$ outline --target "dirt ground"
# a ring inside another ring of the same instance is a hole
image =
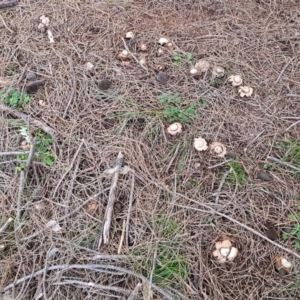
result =
[[[0,229],[0,289],[3,299],[200,299],[206,300],[277,299],[300,299],[300,237],[292,233],[300,220],[297,208],[300,204],[300,1],[284,0],[219,0],[145,1],[81,0],[21,0],[14,6],[0,9],[0,78],[3,86],[29,94],[29,102],[10,109],[3,92],[0,104]],[[213,256],[216,242],[229,239],[239,253],[234,260],[221,263]],[[223,143],[227,149],[226,157],[218,157],[209,150],[197,152],[192,144],[197,137],[203,137],[210,146],[213,142]],[[229,75],[241,75],[244,84],[253,88],[253,95],[242,98],[228,80]],[[106,210],[115,195],[108,244],[104,243]],[[197,76],[191,76],[190,69],[201,59],[208,61],[211,68]],[[50,43],[47,32],[38,28],[42,14],[49,18],[54,43]],[[172,137],[166,130],[172,121],[181,121],[184,132]],[[46,158],[39,154],[20,156],[2,153],[21,151],[21,147],[46,153]],[[217,65],[225,69],[225,76],[218,78],[213,77],[212,71]],[[31,89],[28,78],[29,73],[35,74],[40,85]],[[117,56],[127,47],[130,52],[128,64]],[[283,256],[293,267],[285,269],[277,265]],[[119,152],[123,155],[122,169],[114,169]],[[160,37],[168,38],[172,45],[159,46]],[[47,132],[49,142],[44,148],[39,146]],[[128,31],[134,32],[134,39],[123,39]],[[147,66],[138,64],[142,54],[146,58]],[[7,228],[2,227],[9,218],[13,218]],[[140,50],[141,42],[146,44],[147,51]],[[48,225],[52,219],[57,226]],[[94,65],[88,71],[87,63]]]

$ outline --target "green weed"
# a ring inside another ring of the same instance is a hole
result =
[[[180,97],[178,93],[174,93],[176,94],[162,94],[158,96],[158,101],[163,107],[163,111],[162,115],[164,119],[170,123],[175,122],[188,123],[191,117],[195,116],[195,110],[196,104],[190,104],[190,105],[182,102]]]
[[[0,92],[0,99],[3,98],[4,98],[4,103],[14,108],[18,107],[29,102],[30,98],[27,94],[19,92],[18,90],[12,89],[5,89]]]
[[[228,161],[227,163],[231,171],[229,175],[228,176],[228,180],[230,183],[234,183],[240,185],[242,185],[246,180],[246,175],[242,166],[238,161],[232,160],[233,161]]]
[[[180,279],[182,280],[186,280],[188,276],[188,269],[186,259],[180,252],[177,245],[181,244],[176,241],[179,230],[176,222],[168,217],[158,217],[155,222],[154,226],[160,237],[160,243],[155,247],[156,259],[153,263],[154,252],[153,248],[138,248],[134,250],[134,255],[144,256],[146,259],[138,262],[135,267],[137,271],[142,273],[146,278],[150,278],[152,273],[152,282],[162,287],[172,286],[176,286]]]
[[[53,143],[52,138],[49,134],[46,134],[40,130],[37,130],[34,134],[36,138],[36,145],[34,159],[46,165],[51,166],[53,165],[56,157],[54,153],[53,154],[49,148],[52,144]],[[19,155],[18,154],[17,159],[19,163],[17,167],[15,169],[16,172],[19,172],[24,169],[25,165],[25,161],[26,162],[28,158],[28,154],[23,154],[25,155]],[[22,127],[20,130],[20,134],[24,137],[27,142],[31,142],[26,127]]]
[[[292,229],[289,233],[283,233],[282,235],[282,239],[285,240],[289,239],[290,236],[293,240],[294,242],[294,246],[299,252],[300,250],[300,204],[297,208],[297,213],[288,215],[289,220],[295,223]]]
[[[285,155],[283,159],[285,161],[300,167],[300,142],[296,140],[284,140],[282,143],[282,147],[285,151]]]
[[[188,53],[181,55],[176,52],[174,52],[173,57],[173,64],[177,66],[179,66],[182,61],[183,60],[190,64],[192,63],[192,54],[190,53]]]

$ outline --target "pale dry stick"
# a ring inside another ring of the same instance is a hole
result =
[[[191,207],[183,206],[176,204],[179,207],[188,208],[211,214],[215,214],[225,218],[238,225],[248,230],[249,231],[265,240],[279,248],[289,253],[298,258],[300,258],[300,255],[293,251],[271,240],[265,236],[254,229],[238,221],[231,217],[217,211],[208,205],[203,203],[201,203],[182,194],[178,193],[177,192],[177,196],[185,199],[191,202],[199,205],[203,207],[209,209],[207,210],[195,209]],[[143,182],[147,182],[147,181],[164,190],[169,193],[172,194],[172,192],[168,187],[161,185],[150,179],[145,179],[140,175],[136,174],[137,178],[138,178]]]
[[[29,154],[29,151],[13,151],[11,152],[0,152],[0,156],[10,156],[10,155],[14,156],[21,155]]]
[[[69,56],[68,58],[68,61],[71,73],[72,73],[72,89],[71,91],[70,98],[63,114],[63,119],[65,119],[69,108],[73,100],[74,101],[76,100],[74,99],[73,99],[75,95],[76,87],[76,79],[73,64],[72,60]]]
[[[12,1],[4,2],[0,3],[0,9],[3,8],[11,7],[17,5],[18,3],[18,1],[16,0],[10,0]]]
[[[300,171],[300,168],[297,167],[288,163],[281,161],[281,160],[271,156],[267,156],[267,160],[269,160],[276,163],[286,166],[294,170],[299,171]]]
[[[119,254],[121,253],[124,240],[125,233],[126,223],[126,222],[127,221],[123,220],[122,228],[122,232],[120,240],[118,249],[117,253]]]
[[[15,232],[19,225],[20,221],[21,209],[21,205],[25,183],[26,179],[25,178],[25,172],[22,170],[20,173],[20,179],[18,195],[17,200],[17,209],[16,213],[15,228]]]
[[[8,227],[13,219],[14,218],[9,218],[2,226],[0,229],[0,233],[3,233]]]
[[[82,147],[84,143],[84,139],[83,138],[74,156],[68,169],[62,176],[56,186],[52,196],[54,198],[55,195],[60,185],[66,176],[73,167],[75,161],[80,152]]]
[[[296,120],[300,120],[300,117],[282,117],[282,119],[289,119]]]
[[[150,275],[149,282],[150,280],[150,284],[148,286],[149,293],[148,291],[147,299],[145,300],[150,300],[152,297],[152,290],[151,292],[152,285],[152,281],[154,272],[156,267],[157,259],[157,248],[155,248],[154,255],[153,254],[152,269]]]
[[[142,260],[146,257],[142,256],[137,256],[121,255],[96,255],[91,258],[93,260],[101,259],[106,260],[118,260],[122,259],[131,260]]]
[[[7,112],[21,119],[27,123],[28,123],[29,120],[30,125],[32,125],[42,129],[45,132],[52,136],[53,140],[55,138],[55,134],[56,132],[53,128],[38,120],[34,119],[27,115],[14,109],[3,104],[0,104],[0,110]]]
[[[130,219],[132,208],[134,197],[134,191],[135,179],[134,172],[133,170],[132,175],[131,188],[129,200],[128,213],[127,212],[126,227],[125,240],[125,244],[128,248],[129,244],[129,231]]]
[[[300,120],[299,120],[295,122],[286,129],[285,132],[289,131],[290,129],[300,123]]]
[[[217,206],[219,199],[221,190],[224,184],[227,177],[231,172],[232,171],[231,169],[226,172],[224,174],[222,178],[216,193],[215,203]]]
[[[113,175],[112,180],[107,206],[105,214],[102,229],[103,227],[101,234],[98,245],[98,249],[100,249],[101,245],[104,244],[108,244],[109,240],[109,232],[112,219],[113,209],[114,204],[115,200],[117,184],[119,176],[119,172],[122,166],[124,156],[120,151],[119,153],[116,162],[115,171]]]
[[[141,287],[142,287],[142,283],[138,283],[127,299],[128,300],[135,300],[138,295],[138,293]]]
[[[47,269],[48,271],[57,270],[66,271],[74,269],[83,269],[95,271],[104,272],[109,269],[125,273],[136,277],[140,279],[144,282],[149,286],[151,282],[147,278],[142,275],[126,269],[112,265],[98,264],[86,264],[82,265],[76,264],[71,265],[67,264],[51,266]],[[45,271],[45,267],[29,275],[27,275],[19,279],[3,288],[2,293],[24,282],[44,273]],[[162,295],[169,300],[174,300],[171,294],[165,291],[161,288],[153,283],[152,284],[152,288],[154,289]]]
[[[52,283],[52,285],[64,285],[68,284],[79,285],[87,287],[95,288],[97,289],[108,290],[120,293],[126,294],[130,294],[132,290],[116,287],[108,285],[102,285],[91,282],[86,282],[75,280],[65,280],[61,282]]]
[[[142,65],[138,59],[136,57],[129,49],[124,38],[122,38],[123,43],[126,50],[134,59],[148,74],[148,69]]]
[[[300,95],[294,94],[286,94],[287,97],[300,97]]]
[[[37,141],[36,137],[32,139],[31,144],[31,145],[27,161],[25,165],[24,172],[25,180],[27,180],[27,177],[29,170],[33,157],[35,150],[35,148]]]
[[[275,82],[275,84],[277,84],[281,78],[283,74],[289,65],[295,58],[293,58],[288,61],[288,62],[283,68]]]
[[[13,32],[6,24],[6,23],[3,18],[1,14],[0,13],[0,17],[2,21],[5,28],[11,33],[13,33]]]
[[[77,175],[78,169],[79,169],[79,165],[81,160],[81,157],[80,157],[77,162],[72,178],[71,182],[70,183],[70,187],[68,193],[67,198],[65,202],[65,220],[67,219],[66,217],[68,213],[70,202],[70,200],[74,186]]]
[[[208,167],[208,169],[212,169],[223,165],[227,163],[227,161],[223,161],[225,162],[222,162],[218,164],[211,166]]]
[[[172,164],[178,153],[179,149],[181,145],[181,143],[178,143],[178,144],[175,151],[173,156],[170,161],[165,172],[165,173],[169,173],[168,172]]]

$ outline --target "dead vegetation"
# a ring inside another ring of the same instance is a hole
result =
[[[0,10],[0,84],[2,93],[0,107],[0,290],[12,299],[299,299],[300,273],[296,236],[281,237],[283,233],[289,234],[296,222],[289,215],[297,216],[299,201],[300,136],[299,131],[300,109],[299,32],[300,8],[297,0],[201,1],[60,1],[22,0],[17,5]],[[235,260],[221,264],[212,256],[216,243],[228,239],[239,252]],[[218,142],[227,147],[225,159],[210,152],[194,150],[194,138],[204,137],[208,145]],[[31,100],[14,109],[4,103],[8,87],[29,94]],[[244,85],[253,88],[253,94],[243,99],[227,79],[231,75],[241,75]],[[209,61],[211,68],[193,77],[189,70],[201,59]],[[38,28],[43,14],[51,20],[47,30],[51,31],[54,41],[50,43],[47,31],[43,32]],[[181,133],[173,136],[167,133],[168,126],[177,121],[183,125]],[[277,264],[284,257],[293,267],[284,273]],[[36,74],[36,86],[25,80],[29,72]],[[213,75],[214,66],[224,69],[224,76]],[[123,155],[123,165],[115,167],[119,152]],[[118,57],[125,49],[130,57],[124,60]],[[163,37],[172,44],[159,45],[158,40]],[[126,32],[134,32],[134,38],[126,39]],[[112,215],[109,229],[103,223]],[[141,63],[141,54],[146,63]],[[107,211],[110,202],[112,211]]]

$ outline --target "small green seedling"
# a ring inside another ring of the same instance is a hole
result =
[[[233,160],[232,161],[228,161],[227,163],[230,168],[231,171],[229,175],[228,174],[228,179],[230,183],[235,183],[239,185],[242,185],[246,180],[246,175],[242,166],[240,162]]]
[[[20,106],[29,102],[30,98],[27,94],[19,92],[18,90],[12,89],[5,89],[0,92],[0,99],[4,98],[3,99],[4,103],[14,108],[16,108]]]
[[[54,163],[56,157],[54,153],[52,153],[50,149],[49,149],[52,144],[53,143],[52,138],[49,134],[46,134],[40,130],[37,130],[34,134],[36,138],[36,143],[34,159],[48,166],[52,166]],[[19,163],[17,167],[15,169],[16,172],[19,172],[24,169],[25,165],[26,162],[28,158],[28,154],[23,154],[25,155],[19,155],[18,154],[17,159]],[[20,130],[20,133],[27,142],[30,142],[30,138],[26,127],[22,127]]]
[[[181,98],[180,98],[178,93],[174,94],[162,94],[158,96],[158,102],[162,105],[164,109],[162,114],[165,120],[169,122],[170,123],[175,122],[188,123],[191,117],[195,116],[196,112],[195,111],[196,104],[194,104],[182,103]]]
[[[192,62],[192,54],[190,53],[188,53],[181,55],[176,52],[173,55],[173,61],[174,65],[178,66],[179,64],[180,66],[181,61],[184,60],[188,63],[191,64]]]
[[[295,214],[290,214],[288,217],[290,221],[295,222],[296,222],[293,227],[291,231],[288,233],[284,233],[282,234],[282,238],[283,240],[287,240],[290,237],[292,237],[294,242],[294,246],[299,252],[300,250],[300,204],[297,208],[297,213]]]

